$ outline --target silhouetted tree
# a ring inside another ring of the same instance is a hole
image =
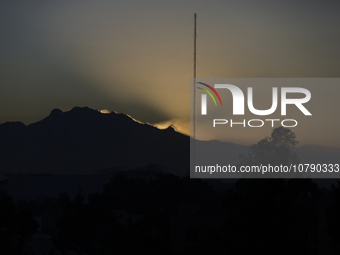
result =
[[[242,179],[236,183],[236,190],[231,190],[227,193],[225,203],[229,213],[226,219],[225,232],[228,249],[231,254],[265,254],[269,253],[278,254],[313,254],[313,246],[315,242],[316,236],[318,214],[317,205],[317,198],[320,193],[316,183],[309,179]]]
[[[181,204],[196,204],[201,210],[197,213],[210,213],[214,211],[217,203],[215,194],[211,186],[199,179],[181,178],[171,174],[159,174],[147,180],[138,178],[129,178],[122,174],[117,174],[109,183],[105,185],[102,193],[96,193],[89,196],[88,204],[84,203],[83,197],[79,195],[69,204],[65,208],[57,223],[60,233],[55,242],[58,249],[63,252],[72,251],[82,254],[170,254],[170,239],[166,235],[159,240],[152,235],[154,229],[170,229],[170,218],[174,215],[179,215]]]
[[[35,233],[38,228],[38,222],[35,221],[31,212],[27,208],[16,213],[16,207],[14,203],[10,197],[6,197],[1,199],[0,200],[0,254],[11,254],[16,255],[23,254],[24,247],[31,241],[31,236]]]
[[[228,215],[225,226],[226,243],[231,254],[264,254],[268,253],[281,254],[313,254],[313,247],[316,238],[317,222],[318,217],[317,198],[320,192],[315,182],[310,179],[264,179],[255,178],[251,179],[240,179],[236,184],[235,188],[228,191],[225,200]],[[295,133],[287,128],[279,127],[274,129],[270,137],[266,137],[250,147],[250,154],[240,156],[240,165],[247,166],[254,166],[267,165],[276,166],[294,164],[299,163],[298,156],[293,150],[297,143]],[[272,173],[271,177],[284,177],[281,173]],[[255,177],[250,172],[248,177]]]
[[[102,194],[97,194],[91,198],[88,204],[84,204],[84,197],[78,193],[76,198],[68,205],[64,209],[64,211],[57,221],[56,226],[60,231],[59,236],[55,239],[55,243],[58,250],[65,253],[74,251],[79,254],[149,254],[152,249],[151,236],[145,225],[143,220],[137,221],[131,221],[121,222],[117,219],[117,215],[114,211],[112,206],[106,205],[113,202],[102,198]],[[96,198],[100,198],[101,202],[94,202]]]
[[[287,128],[281,126],[274,129],[270,137],[265,138],[250,147],[250,153],[247,155],[240,155],[241,165],[258,165],[262,164],[281,165],[287,165],[291,163],[298,164],[298,156],[293,150],[298,143],[294,132]]]
[[[60,232],[59,237],[55,241],[57,248],[62,251],[72,251],[76,252],[80,254],[88,253],[91,243],[92,237],[94,233],[93,222],[94,224],[94,217],[90,213],[87,207],[84,203],[84,197],[79,193],[74,200],[64,208],[64,212],[57,222],[56,225]]]
[[[340,231],[339,233],[340,225],[340,183],[338,180],[337,182],[337,186],[332,184],[331,193],[332,201],[327,211],[327,213],[328,233],[331,239],[331,246],[334,252],[334,254],[340,254]]]

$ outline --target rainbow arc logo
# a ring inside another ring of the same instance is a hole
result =
[[[207,113],[207,101],[206,94],[202,94],[201,97],[201,113],[202,115],[206,115]],[[195,82],[202,85],[206,87],[212,91],[217,97],[222,107],[222,102],[220,97],[216,90],[211,86],[205,83],[199,82]],[[201,87],[197,87],[197,88],[202,90],[208,94],[213,100],[215,104],[216,107],[217,105],[216,101],[213,95],[210,91],[206,89]]]
[[[215,93],[215,94],[219,100],[219,101],[222,107],[222,102],[220,97],[216,90],[211,86],[205,83],[199,82],[195,82],[205,86]],[[202,90],[206,92],[213,100],[215,104],[216,107],[217,105],[216,101],[213,95],[206,89],[199,87],[197,87],[197,88]]]

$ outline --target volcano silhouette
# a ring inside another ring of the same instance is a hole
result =
[[[171,127],[161,130],[150,125],[137,122],[125,114],[119,114],[112,112],[108,114],[103,114],[98,111],[85,107],[76,107],[69,111],[65,112],[55,108],[45,119],[27,126],[20,122],[7,122],[0,125],[0,172],[5,173],[11,172],[16,173],[77,174],[92,174],[101,169],[117,167],[128,167],[132,168],[149,164],[155,164],[163,166],[172,172],[180,175],[189,170],[189,137],[177,132]]]

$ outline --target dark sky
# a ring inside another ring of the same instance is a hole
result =
[[[28,124],[46,117],[53,108],[59,108],[65,111],[77,106],[87,106],[99,110],[104,109],[125,113],[142,122],[174,124],[181,132],[189,133],[189,90],[192,68],[193,12],[198,14],[198,77],[340,77],[340,35],[339,31],[340,17],[340,5],[339,1],[208,1],[144,1],[68,0],[48,1],[38,0],[2,0],[0,4],[0,123],[19,120]]]

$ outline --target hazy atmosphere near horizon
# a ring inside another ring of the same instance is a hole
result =
[[[339,1],[250,1],[137,1],[79,0],[69,1],[14,0],[0,2],[0,122],[19,121],[29,124],[44,119],[55,107],[65,111],[77,106],[85,106],[99,110],[105,109],[130,115],[135,119],[162,127],[172,124],[180,133],[189,134],[190,126],[190,81],[193,63],[193,12],[198,14],[197,76],[208,78],[271,78],[275,77],[296,78],[324,78],[340,76],[340,50],[339,15],[340,5]],[[338,140],[323,144],[311,138],[310,143],[339,147]],[[323,133],[323,140],[331,141],[334,133]],[[249,140],[249,144],[237,139],[232,142],[249,145],[255,141]],[[321,107],[330,99],[324,98],[317,104]],[[320,130],[320,125],[314,125],[308,131]],[[332,117],[338,119],[338,108]],[[256,141],[264,137],[255,137]]]
[[[329,255],[340,254],[340,131],[340,49],[340,1],[266,0],[168,0],[0,0],[0,255],[79,254],[95,255],[104,254],[218,255],[259,254],[294,254]]]

